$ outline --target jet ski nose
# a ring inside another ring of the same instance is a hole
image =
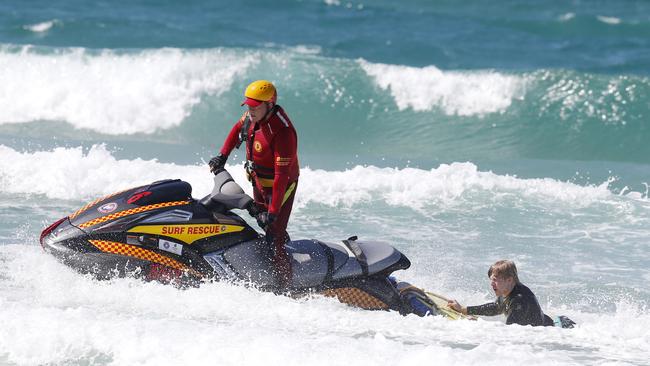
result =
[[[45,249],[44,242],[43,244],[44,239],[62,223],[69,217],[65,217],[58,220],[49,226],[45,229],[44,229],[40,235],[39,241],[43,249]]]

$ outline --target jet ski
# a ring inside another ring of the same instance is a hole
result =
[[[351,237],[338,243],[325,242],[313,239],[288,241],[285,246],[292,261],[292,278],[289,288],[279,288],[272,271],[271,253],[265,237],[250,226],[234,210],[248,211],[253,217],[256,213],[252,198],[246,194],[225,169],[214,176],[214,188],[210,194],[199,200],[192,198],[192,186],[188,183],[178,179],[163,180],[115,193],[95,200],[49,226],[41,233],[40,242],[44,250],[80,272],[101,279],[129,276],[181,286],[197,286],[204,282],[224,280],[253,285],[261,289],[298,295],[305,294],[319,294],[334,297],[347,304],[370,310],[391,310],[406,314],[414,313],[420,315],[440,314],[452,318],[462,318],[433,295],[390,276],[394,271],[408,269],[411,263],[404,254],[388,244]]]

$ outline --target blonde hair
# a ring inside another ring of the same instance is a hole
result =
[[[513,278],[515,281],[515,283],[519,283],[518,275],[516,266],[514,262],[509,260],[500,260],[491,265],[488,271],[488,277],[490,277],[494,274],[496,277],[503,278]]]

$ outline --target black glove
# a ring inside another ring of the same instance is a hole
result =
[[[223,170],[228,157],[220,153],[216,156],[211,159],[208,164],[210,168],[210,170],[213,174],[217,174],[219,171]]]
[[[260,227],[266,231],[270,230],[269,229],[272,225],[276,218],[276,215],[274,214],[269,213],[265,211],[258,214],[257,218],[257,222]]]
[[[251,202],[246,208],[251,217],[253,217],[257,218],[260,212],[260,210],[254,202]]]

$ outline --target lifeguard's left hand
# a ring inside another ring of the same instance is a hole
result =
[[[276,218],[275,214],[273,214],[266,212],[262,212],[256,217],[259,226],[266,231],[270,230],[269,229],[272,225]]]
[[[215,174],[224,169],[226,161],[227,161],[228,157],[219,153],[219,154],[211,159],[208,164],[212,173]]]

